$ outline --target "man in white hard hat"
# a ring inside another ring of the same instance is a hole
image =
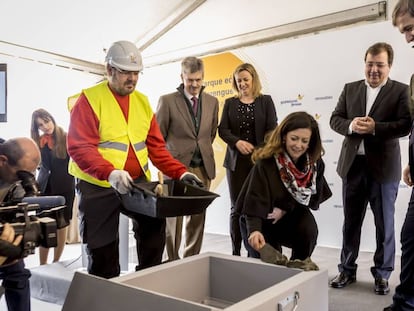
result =
[[[119,41],[112,44],[106,55],[106,71],[108,80],[83,90],[72,110],[68,135],[68,150],[71,160],[68,170],[78,179],[77,188],[80,194],[79,210],[81,218],[81,233],[83,242],[87,244],[88,262],[88,273],[106,278],[118,276],[120,272],[118,244],[118,231],[119,217],[122,205],[116,193],[125,194],[131,190],[131,181],[150,181],[150,172],[148,166],[149,159],[158,169],[171,178],[202,185],[201,181],[193,174],[188,172],[182,163],[174,159],[167,150],[157,122],[146,96],[135,89],[140,73],[143,69],[141,53],[133,43],[126,41]],[[135,233],[139,263],[136,270],[138,270],[161,263],[165,240],[165,219],[136,214],[133,218],[133,229]]]

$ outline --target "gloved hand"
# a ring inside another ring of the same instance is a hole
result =
[[[181,175],[180,180],[188,184],[200,187],[200,188],[204,188],[204,185],[202,181],[194,174],[189,172],[186,172]]]
[[[127,171],[121,170],[113,170],[110,174],[108,178],[108,180],[112,187],[116,190],[121,194],[125,194],[129,192],[132,188],[132,184],[133,180],[132,178]]]

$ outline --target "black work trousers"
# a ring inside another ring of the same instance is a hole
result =
[[[165,218],[155,218],[140,214],[126,212],[119,197],[113,188],[106,188],[91,184],[84,181],[79,181],[78,185],[79,197],[79,215],[81,219],[80,226],[80,231],[83,243],[87,243],[88,263],[88,273],[105,278],[110,278],[118,276],[120,272],[119,255],[119,251],[118,247],[119,241],[119,218],[121,211],[132,219],[134,235],[136,240],[138,263],[136,269],[138,270],[153,266],[161,263],[165,244]]]

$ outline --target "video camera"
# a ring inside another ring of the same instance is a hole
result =
[[[0,185],[0,235],[3,230],[3,223],[10,223],[14,229],[16,235],[23,235],[21,259],[33,253],[36,247],[41,246],[48,248],[57,246],[57,230],[68,225],[64,217],[65,199],[61,196],[41,196],[38,185],[33,174],[26,171],[18,171],[16,174],[20,180],[12,184],[4,184]]]

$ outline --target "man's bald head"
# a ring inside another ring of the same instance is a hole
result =
[[[32,139],[24,137],[19,137],[17,138],[13,138],[6,141],[0,145],[0,178],[5,181],[9,181],[9,182],[17,180],[16,172],[20,170],[31,172],[34,172],[38,166],[41,158],[39,149],[35,142]]]

